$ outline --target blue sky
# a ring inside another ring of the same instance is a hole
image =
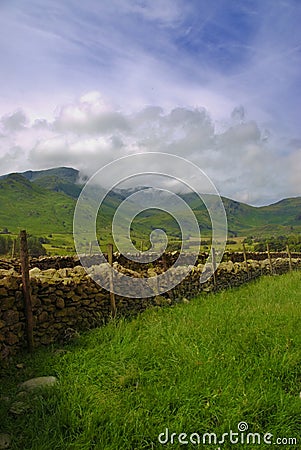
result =
[[[139,151],[165,151],[182,156],[196,163],[210,176],[222,195],[253,204],[267,204],[285,197],[301,195],[301,135],[300,131],[301,41],[301,2],[297,0],[151,0],[85,0],[0,0],[0,54],[2,59],[0,73],[0,173],[66,165],[76,167],[90,175],[96,168],[121,156]]]

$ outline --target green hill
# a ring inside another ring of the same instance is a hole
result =
[[[73,212],[75,203],[75,200],[63,193],[57,192],[41,187],[36,182],[31,182],[23,176],[19,174],[10,174],[4,179],[0,179],[0,229],[7,228],[13,232],[17,232],[21,229],[27,229],[30,233],[41,235],[47,233],[70,233],[72,229]]]
[[[54,168],[36,171],[29,170],[25,172],[19,173],[24,177],[30,181],[34,181],[42,179],[46,177],[51,176],[56,177],[63,181],[71,183],[76,183],[79,178],[79,171],[75,169],[66,167],[57,167],[59,168]],[[10,175],[4,175],[0,177],[3,179]]]
[[[0,177],[0,230],[7,229],[13,233],[18,233],[20,229],[26,229],[29,233],[37,236],[58,235],[54,244],[59,247],[65,241],[72,246],[73,214],[77,199],[83,186],[78,183],[79,177],[79,172],[71,168],[63,167],[39,171],[28,171],[21,174],[15,173]],[[255,207],[226,198],[222,198],[227,213],[229,236],[268,236],[301,232],[301,196],[280,201],[272,205],[260,207]],[[153,229],[162,227],[170,238],[176,240],[181,238],[180,230],[175,220],[168,214],[162,211],[154,210],[148,210],[135,217],[131,229],[133,239],[147,240]],[[100,212],[100,220],[98,224],[99,234],[104,244],[110,237],[111,221],[118,206],[132,191],[123,190],[110,193],[106,198]],[[185,202],[189,204],[195,213],[199,224],[202,236],[209,236],[211,228],[211,222],[205,206],[196,194],[190,193],[181,195]],[[94,198],[87,205],[87,214],[91,215],[92,203],[96,201],[99,188],[95,188]]]
[[[55,168],[37,171],[32,171],[30,170],[19,174],[28,180],[43,188],[57,192],[65,193],[73,198],[77,199],[81,191],[82,187],[81,185],[77,183],[79,179],[79,171],[75,169],[71,168],[63,167],[58,167],[60,168]],[[12,175],[13,174],[9,174],[0,177],[0,181],[3,180]]]

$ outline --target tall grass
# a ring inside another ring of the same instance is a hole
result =
[[[55,347],[37,351],[33,357],[19,357],[17,362],[23,361],[26,367],[22,370],[11,367],[6,370],[2,383],[4,394],[14,398],[18,382],[33,376],[56,375],[60,381],[57,387],[46,392],[42,397],[32,398],[31,411],[14,419],[8,412],[10,402],[1,402],[2,428],[13,435],[12,449],[52,450],[56,449],[91,450],[182,448],[178,441],[164,445],[159,443],[158,435],[167,429],[172,433],[214,433],[219,437],[231,429],[237,433],[239,422],[247,422],[250,432],[273,434],[273,438],[296,438],[300,443],[273,448],[300,449],[301,377],[301,307],[300,272],[276,277],[267,277],[243,287],[197,298],[188,304],[182,304],[172,308],[150,309],[131,321],[119,321],[83,334],[60,352]],[[236,449],[271,448],[271,445],[231,444],[227,439],[220,449]],[[220,445],[208,444],[200,448],[218,449]],[[196,448],[190,443],[187,448]]]

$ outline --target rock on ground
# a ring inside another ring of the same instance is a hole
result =
[[[24,382],[20,385],[21,388],[29,390],[33,390],[41,388],[46,387],[52,386],[58,382],[57,378],[53,376],[44,376],[46,377],[41,377],[33,378]]]

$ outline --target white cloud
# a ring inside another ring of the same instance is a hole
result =
[[[9,148],[9,150],[6,149],[5,151],[0,153],[0,160],[1,174],[25,170],[24,169],[24,165],[25,153],[23,149],[21,147],[17,146],[12,146],[14,147]]]
[[[54,123],[55,130],[62,132],[72,132],[78,134],[91,134],[108,133],[117,130],[124,130],[128,128],[128,124],[124,116],[118,112],[113,110],[109,104],[105,102],[99,93],[94,91],[86,94],[80,98],[79,102],[67,105],[62,107]]]
[[[245,116],[245,111],[243,106],[241,105],[234,108],[231,114],[231,118],[235,121],[242,122],[244,120]]]
[[[150,21],[154,21],[158,22],[162,26],[171,26],[178,22],[181,18],[183,11],[181,11],[181,6],[177,0],[161,0],[160,3],[154,2],[143,1],[139,1],[135,0],[127,3],[123,1],[115,1],[110,2],[117,8],[127,14],[135,14],[145,20]]]
[[[113,105],[107,102],[100,93],[94,91],[82,96],[71,104],[61,106],[59,115],[50,123],[41,118],[28,123],[25,131],[21,129],[10,136],[10,148],[18,148],[20,152],[17,157],[24,162],[24,169],[37,169],[63,165],[74,166],[89,176],[104,165],[122,156],[146,151],[171,153],[184,157],[198,165],[212,180],[224,196],[255,204],[269,203],[282,197],[291,196],[300,189],[299,174],[300,162],[300,148],[298,140],[292,140],[289,145],[289,151],[283,152],[286,144],[285,140],[278,142],[273,133],[268,132],[253,120],[248,120],[242,106],[238,106],[235,114],[231,114],[224,120],[223,131],[218,130],[214,124],[214,119],[205,108],[178,107],[169,110],[160,106],[148,106],[140,110],[126,113],[120,111]],[[6,168],[15,166],[15,158],[12,153],[6,160]],[[3,147],[8,138],[3,138],[0,143]],[[119,121],[110,120],[118,114]],[[118,123],[127,124],[119,128]]]
[[[13,113],[7,114],[3,116],[0,120],[0,122],[2,129],[3,133],[13,133],[17,131],[23,130],[28,122],[28,119],[24,111],[20,109]]]
[[[288,180],[287,180],[291,190],[290,189],[291,195],[301,195],[301,147],[295,151],[295,152],[291,154],[289,158],[288,173]]]
[[[260,131],[257,124],[253,121],[242,123],[231,127],[222,134],[218,136],[218,145],[225,146],[232,148],[240,147],[240,148],[248,143],[258,142],[260,138]]]

